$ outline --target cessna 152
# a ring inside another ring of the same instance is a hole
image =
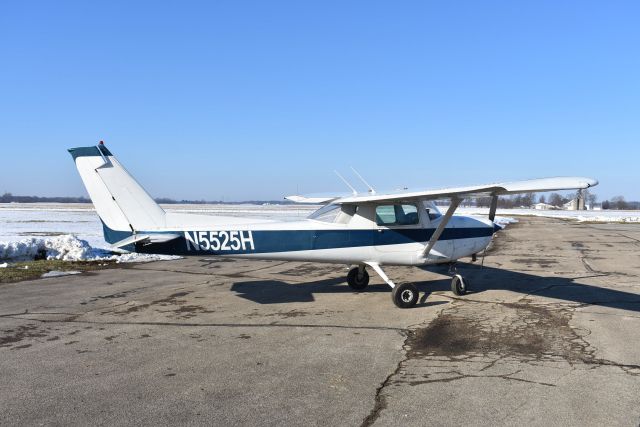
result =
[[[103,225],[104,238],[115,249],[135,252],[189,256],[215,255],[246,258],[337,263],[351,265],[346,282],[355,291],[363,291],[369,283],[368,267],[375,271],[392,289],[392,300],[400,308],[414,307],[420,294],[412,283],[395,284],[381,268],[385,265],[400,265],[409,266],[452,263],[461,258],[472,256],[486,249],[499,226],[494,223],[498,196],[512,194],[588,188],[599,184],[595,179],[579,177],[564,177],[423,191],[406,191],[378,194],[369,186],[368,193],[322,197],[288,196],[289,201],[323,204],[321,208],[306,219],[299,221],[283,221],[165,212],[121,165],[101,141],[97,146],[74,148],[69,150]],[[463,198],[492,197],[488,219],[453,215]],[[458,296],[467,292],[467,282],[460,274],[453,274],[452,291]],[[435,199],[450,199],[450,205],[443,216],[434,203]]]

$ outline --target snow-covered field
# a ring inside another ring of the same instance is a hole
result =
[[[514,209],[497,209],[499,214],[514,216],[535,216],[565,219],[570,219],[582,222],[613,223],[640,223],[640,211],[618,211],[614,210],[598,211],[577,211],[555,210]],[[488,215],[489,208],[474,208],[460,207],[456,213],[472,215]]]
[[[71,234],[87,241],[93,248],[108,248],[103,239],[102,226],[92,204],[12,204],[0,204],[0,242],[16,241],[28,237],[51,237]],[[317,206],[262,205],[177,205],[162,205],[166,211],[173,211],[230,216],[243,216],[289,220],[303,219],[319,207]]]
[[[131,254],[115,255],[107,250],[108,246],[104,241],[102,235],[102,226],[91,204],[15,204],[0,204],[0,260],[28,259],[45,252],[48,258],[68,260],[98,260],[111,259],[120,262],[134,262],[162,259],[172,259],[172,257],[164,256]],[[204,205],[168,205],[162,206],[168,211],[176,211],[231,216],[243,216],[287,220],[295,220],[305,218],[319,206],[301,205]],[[601,222],[640,222],[640,211],[540,211],[525,209],[501,209],[495,222],[505,225],[516,221],[512,216],[527,215],[572,219],[580,221]],[[458,208],[458,213],[473,215],[488,215],[488,208]]]
[[[44,253],[49,259],[74,260],[115,260],[119,262],[140,262],[181,258],[171,256],[140,254],[129,254],[115,255],[108,250],[108,244],[103,240],[102,225],[91,204],[0,204],[0,260],[16,260],[31,259]],[[246,216],[287,220],[293,220],[305,218],[319,206],[263,205],[204,205],[166,205],[164,210],[230,216]]]

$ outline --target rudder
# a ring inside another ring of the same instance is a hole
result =
[[[165,227],[165,212],[117,160],[102,142],[96,146],[72,148],[68,150],[72,156],[87,191],[103,224],[113,231],[132,233],[157,229]],[[113,244],[114,234],[105,232],[105,240]]]

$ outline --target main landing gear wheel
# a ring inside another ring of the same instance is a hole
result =
[[[369,281],[369,275],[366,269],[361,269],[357,267],[350,270],[347,276],[347,281],[348,285],[352,290],[357,291],[361,291],[365,289],[368,285]]]
[[[459,274],[455,274],[452,279],[451,285],[451,289],[453,293],[457,296],[461,296],[466,294],[468,289],[468,283],[467,279],[465,279]]]
[[[392,298],[395,305],[400,308],[409,308],[415,306],[418,300],[419,296],[418,290],[414,284],[408,283],[397,285],[393,288],[392,293]]]

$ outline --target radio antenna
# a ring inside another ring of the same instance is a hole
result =
[[[351,189],[352,193],[354,196],[357,195],[357,191],[341,174],[336,170],[334,170],[334,173]]]
[[[376,192],[374,188],[365,180],[355,168],[351,167],[352,170],[357,176],[366,186],[367,187],[370,194],[376,194]]]

